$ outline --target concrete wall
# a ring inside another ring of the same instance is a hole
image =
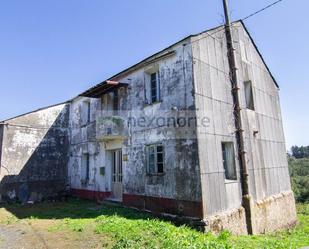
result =
[[[241,115],[244,128],[246,159],[249,171],[249,189],[252,200],[252,220],[254,233],[260,233],[264,231],[270,231],[294,224],[296,219],[295,204],[291,194],[282,196],[279,201],[271,202],[279,198],[271,198],[285,192],[291,193],[290,181],[280,107],[279,90],[276,84],[249,35],[241,23],[233,23],[233,36],[236,53],[240,92],[240,99]],[[209,116],[211,125],[206,129],[198,127],[199,149],[204,209],[204,218],[209,221],[211,227],[219,222],[222,229],[232,229],[228,217],[232,217],[233,222],[246,231],[241,204],[241,188],[240,181],[225,181],[222,159],[221,142],[234,141],[236,152],[235,129],[233,113],[233,106],[225,37],[222,27],[192,38],[196,104],[198,116]],[[255,110],[250,110],[246,108],[244,85],[246,81],[252,81]],[[234,209],[239,210],[240,215],[238,219],[228,214]],[[271,217],[271,213],[276,213],[276,226]],[[236,153],[237,169],[239,178],[239,167]],[[259,206],[259,202],[267,204]],[[239,229],[233,232],[240,233]]]
[[[96,138],[96,124],[97,114],[100,113],[101,107],[101,99],[96,99],[84,98],[80,97],[73,100],[71,104],[70,119],[71,142],[70,151],[70,157],[68,167],[69,173],[69,179],[73,192],[83,197],[90,199],[101,199],[101,200],[110,195],[111,187],[111,174],[110,169],[106,169],[106,173],[104,176],[99,174],[99,168],[105,166],[105,151],[104,144],[99,142]],[[82,154],[89,153],[90,173],[89,181],[85,183],[82,182],[81,171]],[[87,114],[83,110],[83,106],[86,100],[90,102],[90,110],[91,114],[89,123],[85,122]]]
[[[152,124],[145,127],[129,127],[130,135],[125,143],[124,152],[128,154],[128,160],[124,166],[124,202],[128,205],[133,205],[159,212],[163,212],[189,216],[201,216],[201,190],[199,173],[197,143],[194,133],[196,127],[168,127],[165,125]],[[173,117],[184,110],[194,110],[192,59],[192,49],[187,40],[182,43],[174,46],[169,50],[174,50],[175,54],[167,58],[161,59],[146,66],[125,77],[118,79],[122,82],[128,82],[128,77],[130,80],[130,89],[128,93],[128,107],[133,117],[146,117],[147,121],[153,118],[164,118]],[[163,175],[149,175],[146,171],[146,160],[145,151],[148,144],[162,143],[165,149],[165,166]],[[146,91],[149,83],[145,78],[145,74],[149,69],[154,67],[158,68],[160,75],[161,101],[151,105],[147,104],[147,96]],[[183,115],[190,116],[190,113]]]
[[[259,233],[266,231],[275,231],[276,229],[295,224],[296,218],[295,203],[291,189],[282,120],[279,94],[279,90],[261,58],[261,57],[248,34],[240,22],[234,26],[235,39],[242,42],[237,43],[236,47],[237,55],[237,62],[239,66],[239,78],[241,90],[241,97],[242,117],[245,133],[245,143],[247,154],[247,162],[249,170],[249,188],[254,208],[253,214],[254,232]],[[245,108],[244,82],[249,80],[252,82],[255,107],[254,111]],[[282,195],[282,193],[290,193],[287,195]],[[239,48],[242,43],[244,48]],[[248,55],[244,58],[244,52]],[[264,203],[262,206],[258,203]]]
[[[266,197],[285,191],[291,190],[287,159],[281,112],[279,95],[279,91],[261,58],[250,39],[248,34],[239,23],[238,27],[234,29],[238,40],[241,40],[244,45],[248,55],[248,60],[244,61],[242,56],[240,46],[236,47],[238,64],[241,69],[239,75],[239,79],[242,93],[241,106],[243,108],[242,117],[244,121],[246,147],[248,152],[248,164],[250,172],[250,187],[251,193],[255,200],[260,200]],[[244,89],[243,81],[251,80],[252,82],[255,107],[255,112],[245,108]],[[254,136],[254,131],[259,132]]]
[[[217,29],[192,38],[192,43],[194,67],[195,99],[197,111],[197,116],[201,118],[206,117],[210,120],[208,127],[197,127],[199,157],[200,165],[205,219],[211,216],[227,210],[237,209],[241,207],[241,189],[238,160],[235,160],[237,172],[237,181],[232,181],[226,180],[223,165],[222,151],[221,142],[234,142],[234,147],[235,155],[237,155],[237,151],[235,133],[235,127],[233,113],[233,101],[231,91],[231,84],[229,78],[229,70],[225,36],[223,28]],[[218,29],[222,30],[218,33]]]
[[[30,199],[38,199],[55,195],[58,192],[65,189],[67,174],[67,166],[69,142],[68,129],[69,114],[68,103],[59,105],[43,109],[33,112],[5,121],[3,127],[2,151],[0,181],[0,193],[3,199],[18,199],[24,202]]]
[[[82,127],[81,122],[81,106],[86,97],[74,100],[71,107],[71,116],[72,142],[71,157],[69,165],[71,182],[72,187],[81,195],[96,198],[96,195],[100,195],[104,198],[110,195],[111,187],[111,161],[108,155],[109,149],[122,148],[123,154],[127,155],[128,160],[123,162],[123,201],[125,205],[132,206],[157,212],[164,212],[190,216],[202,216],[201,190],[198,161],[197,141],[195,134],[195,125],[189,127],[169,127],[156,122],[160,118],[167,120],[168,117],[176,117],[180,114],[189,118],[192,112],[195,116],[193,94],[192,49],[187,40],[156,56],[159,57],[167,52],[175,51],[168,56],[155,61],[152,57],[146,65],[113,79],[121,82],[128,83],[128,87],[119,90],[121,116],[125,119],[132,116],[136,121],[144,117],[147,121],[144,126],[130,124],[127,128],[128,136],[124,139],[117,139],[106,141],[89,139],[89,135],[94,133],[92,124]],[[146,165],[146,145],[161,143],[165,149],[164,174],[154,175],[147,174]],[[161,100],[153,104],[149,104],[148,90],[151,83],[147,80],[147,73],[154,69],[159,71]],[[91,183],[83,186],[80,182],[81,155],[87,146],[93,155],[91,161]],[[92,114],[93,122],[96,123],[101,115],[109,112],[111,108],[106,103],[107,94],[100,99],[91,99]],[[106,173],[104,177],[98,175],[99,166],[104,166]],[[151,124],[147,123],[155,118]],[[100,106],[103,108],[100,115]],[[189,110],[187,114],[184,110]]]

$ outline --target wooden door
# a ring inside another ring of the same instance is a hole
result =
[[[122,150],[120,149],[121,150],[116,150],[112,151],[112,198],[116,200],[122,201],[123,186],[122,182],[123,178],[122,157]]]

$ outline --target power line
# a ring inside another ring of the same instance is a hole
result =
[[[244,18],[241,19],[242,21],[247,20],[247,19],[252,17],[268,9],[269,8],[270,8],[279,3],[283,1],[284,0],[279,0],[275,2],[255,12],[249,15]]]
[[[266,10],[283,1],[284,0],[279,0],[275,2],[249,15],[241,19],[240,20],[244,21],[262,12]],[[225,26],[221,27],[223,28],[218,27],[218,30],[217,30],[212,33],[207,33],[210,31],[206,31],[206,37],[202,37],[191,42],[192,43],[198,42],[200,40],[205,39],[209,37],[211,37],[215,40],[219,42],[221,42],[218,38],[214,37],[215,34],[219,32],[224,30],[225,28]]]

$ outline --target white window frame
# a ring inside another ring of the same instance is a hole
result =
[[[160,82],[159,71],[157,71],[150,74],[150,103],[152,104],[160,101]],[[155,88],[156,92],[155,95],[153,95],[152,90],[153,90],[152,81],[153,81],[152,76],[155,75]],[[153,98],[153,97],[155,97],[154,101]]]
[[[164,146],[161,144],[150,144],[152,145],[147,145],[146,149],[147,167],[147,174],[153,175],[157,175],[164,174],[165,170],[165,157]],[[153,152],[153,157],[154,155],[153,161],[154,159],[154,166],[153,164],[154,169],[152,170],[150,166],[150,157],[151,149]],[[158,155],[161,154],[162,156],[162,161],[158,161]],[[162,168],[159,172],[159,165],[161,165]],[[160,151],[157,149],[161,147],[163,149]]]
[[[237,174],[235,158],[235,154],[234,143],[232,142],[227,141],[221,143],[222,157],[222,162],[226,181],[237,181]],[[227,153],[229,153],[229,158],[227,158]],[[229,151],[226,150],[229,149]]]
[[[145,74],[145,92],[146,104],[153,104],[157,103],[161,101],[161,93],[160,74],[159,66],[157,63],[146,68],[144,72]],[[156,79],[156,84],[155,89],[156,87],[156,93],[155,98],[153,101],[152,86],[152,75],[156,74],[154,75],[156,75],[155,81]]]

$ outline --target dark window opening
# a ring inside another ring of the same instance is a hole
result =
[[[118,90],[115,90],[113,93],[113,108],[115,115],[118,115],[119,107],[119,97]]]
[[[89,154],[83,154],[82,159],[82,180],[86,180],[88,181],[90,177],[90,165]]]
[[[252,83],[251,81],[247,81],[245,82],[244,83],[245,96],[246,104],[246,108],[252,110],[256,109],[254,107],[253,91],[252,88]]]
[[[87,102],[87,123],[90,123],[91,117],[91,107],[90,102]]]
[[[158,76],[158,72],[150,74],[150,85],[151,103],[155,103],[155,102],[159,101],[160,97],[159,94],[160,90]]]

